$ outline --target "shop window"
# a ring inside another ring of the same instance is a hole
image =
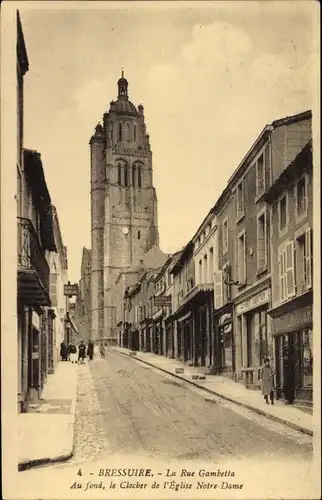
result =
[[[245,214],[244,205],[244,184],[242,180],[238,185],[237,188],[236,192],[237,200],[237,221],[241,219]]]
[[[308,329],[301,332],[301,383],[302,387],[309,387],[313,386],[313,366],[312,343],[312,330]]]
[[[237,244],[237,258],[238,276],[238,280],[239,284],[244,284],[246,281],[246,239],[245,230],[239,234]]]
[[[280,232],[284,232],[287,228],[287,223],[288,219],[287,210],[288,209],[287,204],[288,206],[287,200],[287,194],[285,194],[279,201],[278,207],[279,213],[279,230]]]
[[[308,229],[300,235],[296,240],[297,246],[296,272],[297,284],[297,292],[302,293],[306,290],[311,288],[312,284],[312,233],[311,229]]]
[[[295,192],[296,206],[296,213],[297,217],[301,217],[306,215],[307,211],[307,176],[303,176],[296,184]]]
[[[223,222],[223,254],[225,254],[228,250],[228,218],[226,218]]]
[[[267,225],[266,212],[262,212],[257,219],[257,270],[260,271],[265,270],[267,266]]]
[[[261,154],[256,163],[256,198],[258,198],[264,193],[265,189],[265,177],[264,158],[264,154]]]
[[[294,241],[288,241],[279,247],[279,281],[280,301],[282,302],[295,295],[295,284],[294,261]]]

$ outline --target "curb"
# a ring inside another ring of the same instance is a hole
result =
[[[68,444],[65,451],[59,455],[54,457],[46,457],[28,460],[18,463],[18,471],[23,471],[28,470],[32,468],[39,467],[45,465],[53,464],[61,462],[65,462],[72,458],[74,451],[74,428],[76,413],[77,392],[78,382],[79,368],[77,365],[77,369],[75,385],[75,391],[74,396],[72,400],[70,411],[68,426]]]
[[[112,349],[111,348],[112,352],[116,352],[119,354],[141,362],[146,364],[161,371],[186,382],[199,388],[206,392],[243,407],[256,413],[266,417],[266,418],[283,424],[293,429],[310,436],[313,436],[313,431],[294,423],[287,421],[282,418],[268,413],[262,410],[255,407],[231,398],[197,383],[197,382],[188,379],[175,373],[173,373],[163,368],[157,366],[139,357],[134,357],[120,351]]]

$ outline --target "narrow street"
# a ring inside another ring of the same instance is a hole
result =
[[[230,457],[238,460],[253,459],[263,460],[310,459],[312,451],[312,441],[310,437],[276,423],[225,401],[216,399],[216,405],[206,400],[207,396],[202,390],[195,390],[190,386],[130,358],[108,351],[107,359],[96,359],[80,368],[75,432],[76,436],[74,462],[97,458],[107,455],[133,456],[137,455],[170,460],[225,460]]]
[[[128,357],[108,350],[106,359],[96,359],[79,366],[79,376],[74,441],[74,455],[69,461],[32,469],[19,473],[18,489],[16,499],[33,493],[36,481],[38,498],[53,498],[53,484],[55,484],[55,498],[114,498],[115,491],[119,498],[141,498],[142,491],[134,488],[138,478],[120,478],[115,490],[111,490],[110,479],[98,477],[99,470],[116,470],[120,467],[151,468],[156,478],[163,483],[168,466],[178,471],[173,484],[178,486],[193,481],[193,492],[199,479],[208,489],[217,478],[198,477],[200,470],[234,470],[236,475],[235,481],[243,484],[242,498],[258,499],[258,492],[263,490],[264,498],[275,498],[278,491],[279,498],[293,498],[294,491],[300,492],[298,498],[314,498],[310,495],[314,488],[312,461],[312,438],[308,436],[227,401],[209,397],[204,391]],[[146,492],[149,498],[172,498],[171,483],[169,479],[167,489],[153,490],[150,483]],[[229,491],[215,494],[211,489],[198,490],[198,498],[230,498]],[[180,478],[180,470],[185,468],[196,473],[196,478]],[[89,492],[86,485],[93,482],[99,483],[102,478],[105,486]],[[183,495],[190,492],[176,491],[176,498],[190,498]],[[122,489],[129,481],[130,489]],[[81,484],[80,489],[76,489],[76,483]]]

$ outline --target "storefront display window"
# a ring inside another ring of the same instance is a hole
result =
[[[232,316],[229,312],[220,318],[218,328],[221,345],[221,364],[223,371],[230,372],[234,371],[234,354],[233,335]]]
[[[267,334],[267,330],[266,309],[260,309],[262,310],[253,311],[247,315],[247,322],[246,320],[247,328],[247,366],[261,366],[264,362],[265,357],[269,355],[268,341]]]
[[[308,329],[301,332],[302,342],[302,354],[301,358],[302,364],[302,383],[303,387],[313,386],[313,367],[312,344],[312,329]]]

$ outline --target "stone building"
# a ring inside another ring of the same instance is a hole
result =
[[[81,278],[79,282],[79,293],[76,298],[75,317],[75,322],[79,331],[80,338],[85,341],[91,339],[91,250],[83,247],[81,265]]]
[[[136,107],[128,98],[128,83],[122,72],[122,76],[118,81],[118,100],[110,102],[110,107],[103,117],[103,125],[98,124],[90,141],[91,155],[91,330],[93,339],[105,337],[111,341],[116,341],[117,332],[116,325],[116,301],[113,289],[117,278],[120,273],[138,265],[143,256],[155,245],[159,243],[157,215],[157,199],[153,183],[152,153],[146,128],[143,105]]]
[[[17,12],[17,150],[17,186],[16,190],[17,214],[17,321],[18,396],[17,400],[18,412],[27,412],[30,403],[40,397],[48,374],[53,373],[57,359],[59,343],[64,333],[65,301],[63,285],[67,279],[67,252],[62,240],[57,211],[52,204],[40,152],[24,148],[23,134],[24,98],[24,76],[28,70],[29,64],[19,12]]]
[[[144,288],[141,284],[148,285],[149,279],[146,282],[145,278],[152,275],[156,275],[158,269],[162,268],[169,256],[161,251],[157,245],[154,245],[146,254],[142,256],[138,265],[119,273],[117,277],[113,288],[114,296],[114,301],[116,304],[116,315],[117,337],[119,345],[126,347],[129,346],[139,348],[140,340],[141,326],[139,326],[139,318],[144,319],[141,315],[143,303],[143,298],[137,292]]]
[[[285,166],[288,160],[279,168],[273,169],[272,176],[272,183],[265,196],[271,212],[272,306],[268,312],[273,322],[272,330],[275,342],[276,382],[278,396],[284,397],[284,381],[286,377],[294,390],[295,399],[307,402],[312,402],[313,396],[313,321],[312,317],[313,301],[313,185],[312,142],[308,141],[296,157]],[[308,138],[305,132],[305,127],[309,132],[312,120],[308,117],[302,120],[302,131],[297,121],[298,133],[292,137],[294,146],[301,147],[304,139]]]
[[[48,322],[48,373],[53,373],[58,360],[60,359],[60,344],[64,341],[65,335],[65,321],[68,311],[68,300],[64,293],[64,286],[68,281],[68,272],[67,249],[64,244],[60,227],[58,214],[56,209],[53,205],[52,209],[53,215],[53,230],[54,238],[57,250],[57,253],[47,251],[46,256],[50,272],[49,282],[50,288],[50,296],[51,306],[47,308]]]
[[[222,280],[223,291],[226,295],[219,311],[215,310],[215,328],[227,336],[227,331],[233,330],[230,349],[232,358],[229,371],[235,380],[243,382],[247,387],[260,388],[259,369],[263,363],[265,357],[269,356],[275,363],[275,348],[272,315],[268,313],[272,308],[272,293],[271,286],[272,270],[276,269],[276,258],[277,246],[280,242],[276,240],[276,224],[272,224],[276,216],[270,205],[275,206],[273,195],[277,190],[272,188],[288,164],[292,162],[297,155],[310,139],[310,111],[297,115],[277,120],[265,127],[245,156],[240,164],[229,180],[226,189],[222,195],[218,214],[219,226],[219,271],[215,281]],[[218,370],[224,373],[227,369],[222,361]],[[285,212],[289,210],[285,204],[282,207]],[[290,224],[290,231],[294,230],[294,224]],[[266,203],[270,192],[270,204]],[[227,354],[222,350],[222,356]]]

